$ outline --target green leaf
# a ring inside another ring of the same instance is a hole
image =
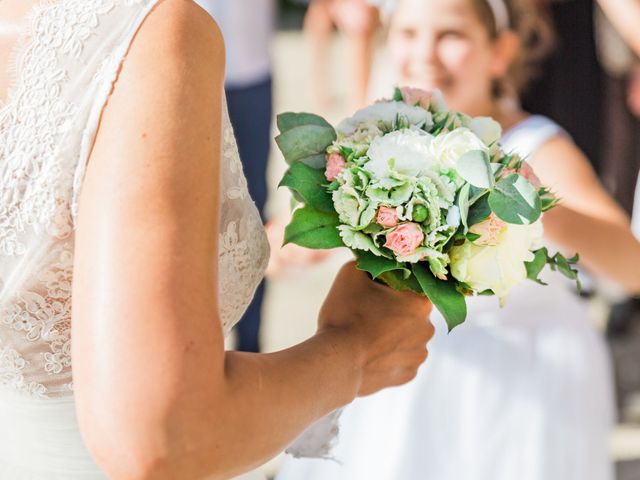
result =
[[[398,291],[411,291],[420,294],[424,294],[418,282],[412,273],[407,279],[400,270],[392,270],[381,274],[377,280]]]
[[[491,209],[499,218],[508,223],[520,225],[524,225],[533,223],[538,220],[541,214],[541,203],[537,192],[533,186],[524,178],[516,174],[512,174],[498,182],[493,190],[489,195],[489,205]]]
[[[303,247],[314,249],[330,249],[344,246],[343,242],[337,229],[340,223],[337,213],[333,212],[323,212],[315,210],[309,206],[305,206],[294,211],[293,217],[291,223],[285,228],[284,244],[293,243]]]
[[[398,271],[402,272],[405,277],[411,276],[411,271],[405,268],[396,261],[383,257],[377,256],[370,252],[358,250],[354,252],[357,258],[357,268],[363,271],[369,272],[374,280],[387,272]]]
[[[491,209],[488,202],[489,196],[485,195],[481,197],[470,207],[468,217],[467,219],[468,225],[472,226],[480,223],[488,218],[491,213]]]
[[[277,116],[277,126],[280,132],[283,133],[294,128],[305,125],[316,125],[316,126],[333,128],[325,119],[317,115],[309,113],[303,113],[285,112]]]
[[[577,254],[569,260],[564,257],[561,253],[557,253],[551,260],[551,264],[552,268],[555,266],[559,272],[569,279],[575,281],[577,286],[578,291],[582,291],[582,286],[580,281],[579,274],[578,270],[572,268],[571,266],[577,262]],[[576,262],[572,261],[576,260]]]
[[[490,162],[489,155],[484,150],[474,150],[466,153],[459,158],[456,163],[456,170],[460,176],[474,186],[482,188],[491,188],[494,183],[494,177]]]
[[[525,262],[525,265],[528,279],[538,282],[539,280],[539,276],[542,271],[547,264],[548,252],[546,248],[542,248],[534,252],[535,258],[530,262]]]
[[[465,236],[468,241],[473,242],[481,238],[481,235],[469,232]]]
[[[474,204],[489,192],[489,190],[484,188],[480,188],[473,186],[471,186],[469,194],[469,198],[470,198],[469,202],[470,206]]]
[[[401,89],[397,87],[395,87],[394,91],[393,100],[396,101],[400,102],[403,101],[403,97]]]
[[[295,127],[284,132],[276,137],[276,142],[286,160],[290,164],[300,161],[309,165],[315,168],[322,168],[325,164],[325,151],[332,143],[336,138],[336,133],[332,126],[304,125]]]
[[[450,333],[457,326],[461,324],[465,321],[467,312],[465,297],[456,288],[456,282],[452,279],[445,281],[439,280],[433,276],[429,269],[418,263],[413,265],[413,272],[421,287],[423,292],[440,312],[444,317]]]
[[[464,227],[464,233],[466,234],[468,230],[469,199],[469,193],[471,186],[469,183],[465,183],[458,193],[458,207],[459,209],[461,222]]]
[[[578,273],[576,270],[572,269],[568,261],[564,256],[558,253],[554,257],[554,261],[558,268],[561,273],[568,278],[573,280],[577,279]]]
[[[324,185],[327,181],[323,171],[312,168],[303,163],[297,162],[292,165],[285,174],[278,187],[284,186],[289,188],[294,192],[298,194],[298,199],[317,210],[325,212],[331,212],[335,210],[331,195],[326,189]]]

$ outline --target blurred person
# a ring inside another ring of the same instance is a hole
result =
[[[604,72],[604,95],[603,116],[601,120],[603,162],[601,170],[601,177],[607,189],[630,215],[633,210],[634,196],[636,185],[636,172],[640,171],[640,120],[633,114],[634,68],[637,58],[601,10],[599,7],[596,11],[596,35],[598,51],[598,58]]]
[[[640,121],[640,63],[635,65],[631,73],[629,84],[628,103],[631,111]],[[640,239],[640,176],[639,176],[635,192],[632,223],[632,227],[636,237]]]
[[[633,212],[634,197],[636,186],[636,172],[640,171],[640,120],[634,113],[635,91],[637,82],[637,57],[598,7],[596,11],[596,26],[598,57],[605,73],[604,114],[602,125],[604,152],[602,179],[608,190],[629,213]],[[606,324],[606,334],[613,361],[617,402],[620,420],[625,422],[633,419],[640,377],[632,372],[640,372],[640,332],[638,323],[640,302],[626,297],[615,289],[602,289],[601,295],[611,304]]]
[[[228,52],[225,85],[227,104],[249,190],[264,222],[267,197],[267,169],[271,137],[272,105],[272,73],[271,44],[274,28],[275,0],[196,0],[200,5],[207,10],[220,25]],[[259,286],[253,299],[242,319],[235,328],[237,349],[241,351],[260,352],[260,332],[265,286],[263,281]]]
[[[0,237],[0,426],[0,476],[3,480],[226,479],[254,468],[279,452],[311,422],[359,396],[410,380],[427,354],[425,344],[434,331],[427,319],[431,306],[422,296],[399,293],[371,281],[351,263],[340,271],[318,317],[317,333],[300,345],[269,355],[224,351],[224,337],[243,314],[264,271],[269,252],[260,217],[247,189],[224,99],[225,48],[220,31],[209,15],[190,0],[117,0],[109,2],[6,0],[0,2],[0,110],[1,206]]]
[[[640,24],[640,0],[597,0],[600,6],[607,15],[610,21],[638,56],[640,56],[640,31],[638,27]],[[635,193],[633,225],[636,234],[640,239],[640,178],[639,176]],[[638,85],[637,72],[631,78],[631,84],[629,98],[629,102],[631,110],[636,110],[638,99],[637,95],[640,88]]]
[[[550,117],[568,132],[576,144],[585,154],[598,173],[602,171],[604,158],[603,143],[593,132],[605,129],[603,118],[605,104],[603,71],[597,59],[596,40],[594,21],[594,0],[526,0],[536,5],[537,10],[547,16],[554,29],[555,41],[553,49],[540,65],[540,74],[533,78],[521,96],[522,105],[529,112]]]
[[[468,321],[447,336],[444,320],[435,312],[437,333],[431,347],[431,359],[410,385],[357,401],[345,408],[334,462],[288,459],[277,480],[366,480],[408,479],[467,480],[611,480],[613,472],[609,451],[609,435],[614,416],[610,363],[602,336],[590,322],[586,303],[567,280],[550,271],[544,278],[550,288],[527,281],[513,290],[503,310],[492,297],[468,298]],[[631,235],[628,216],[604,191],[587,159],[558,124],[545,117],[532,115],[521,109],[517,96],[534,75],[543,52],[551,47],[540,42],[548,38],[548,27],[536,11],[518,0],[401,0],[390,20],[388,44],[398,84],[443,91],[451,108],[475,116],[493,116],[504,127],[503,146],[528,158],[542,183],[551,187],[563,200],[561,206],[544,216],[545,236],[551,251],[580,252],[583,265],[595,274],[616,281],[630,293],[640,292],[640,243]]]
[[[600,6],[613,24],[637,55],[640,56],[640,32],[637,27],[640,25],[640,0],[597,0]]]
[[[345,64],[339,67],[345,74],[340,78],[349,84],[349,100],[352,108],[359,108],[365,105],[367,99],[375,36],[379,22],[379,13],[374,0],[311,0],[304,22],[304,30],[308,36],[311,49],[312,78],[314,94],[321,107],[327,107],[331,102],[331,97],[328,71],[331,66],[329,58],[330,46],[334,25],[344,35],[346,52]]]

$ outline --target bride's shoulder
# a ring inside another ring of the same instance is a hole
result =
[[[218,26],[212,17],[193,0],[156,0],[155,4],[140,27],[132,46],[132,50],[142,51],[147,54],[141,59],[135,60],[144,62],[145,57],[151,63],[148,67],[153,68],[158,62],[172,63],[185,61],[186,59],[203,60],[217,70],[224,68],[225,54],[223,37]]]

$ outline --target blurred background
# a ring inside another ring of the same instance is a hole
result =
[[[235,333],[235,345],[242,350],[271,352],[294,345],[314,334],[317,312],[337,270],[349,257],[348,252],[305,252],[295,248],[276,251],[290,210],[289,192],[276,187],[287,167],[275,145],[275,114],[287,111],[316,112],[334,124],[375,99],[390,95],[395,80],[390,73],[385,24],[394,1],[362,2],[348,0],[349,5],[339,11],[330,5],[341,0],[306,0],[204,0],[200,3],[209,10],[220,24],[227,43],[227,93],[229,106],[252,195],[261,209],[271,237],[274,256],[267,281]],[[608,192],[632,215],[640,162],[640,60],[593,0],[543,1],[533,1],[545,14],[555,32],[554,46],[521,100],[529,112],[548,116],[566,129],[588,158]],[[607,345],[613,371],[617,426],[611,433],[610,450],[619,480],[640,480],[640,299],[627,297],[617,286],[593,279],[584,294],[593,322]],[[264,467],[271,477],[277,473],[282,457]]]

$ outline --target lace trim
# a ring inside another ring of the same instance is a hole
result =
[[[45,397],[47,391],[46,387],[36,382],[26,382],[24,377],[23,372],[28,363],[18,352],[8,347],[3,347],[0,341],[0,385],[8,387],[20,393],[35,397]]]
[[[57,261],[51,264],[38,278],[38,282],[44,290],[42,294],[31,291],[20,292],[9,305],[3,310],[1,322],[16,332],[23,332],[26,340],[32,343],[46,343],[49,347],[49,351],[42,354],[42,361],[45,372],[49,375],[59,375],[63,370],[71,368],[71,305],[73,256],[70,250],[63,250],[60,254]]]
[[[224,331],[228,332],[240,318],[250,303],[257,287],[262,280],[269,256],[269,246],[258,211],[250,196],[233,130],[229,119],[225,97],[223,108],[222,174],[224,191],[222,202],[221,232],[219,237],[220,307],[220,316]]]
[[[219,270],[224,273],[219,289],[219,294],[224,307],[220,309],[221,322],[226,333],[236,323],[250,303],[257,287],[261,281],[268,258],[268,244],[262,238],[262,225],[257,215],[248,215],[243,225],[235,221],[231,221],[224,232],[220,234],[219,253]],[[240,234],[247,231],[247,235]]]
[[[7,256],[23,255],[26,248],[26,226],[32,226],[38,231],[44,226],[48,234],[61,239],[67,238],[73,231],[69,205],[69,194],[63,186],[69,182],[67,169],[57,159],[58,139],[69,131],[76,109],[73,104],[63,101],[60,97],[63,82],[68,79],[67,71],[58,64],[58,53],[79,59],[84,43],[98,25],[98,16],[114,8],[114,0],[51,0],[35,6],[28,17],[25,36],[20,42],[17,59],[15,84],[9,89],[7,101],[0,112],[0,155],[6,163],[2,172],[2,189],[0,193],[3,207],[0,213],[0,254]]]

